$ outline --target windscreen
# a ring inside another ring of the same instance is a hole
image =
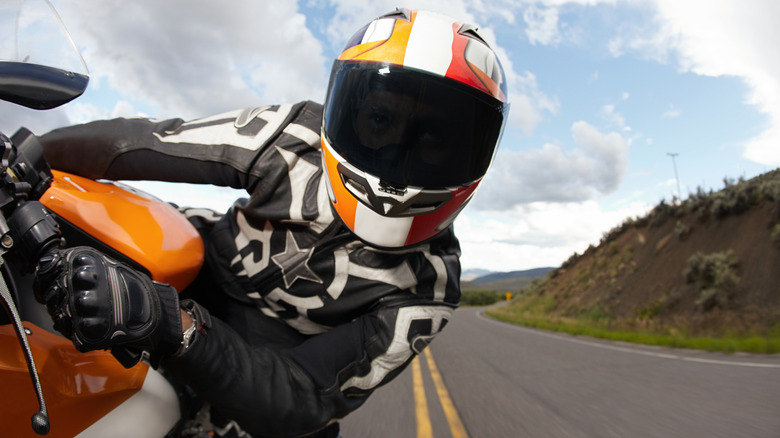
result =
[[[88,82],[88,72],[82,58],[60,18],[48,0],[0,0],[0,99],[37,109],[50,109],[72,100],[84,92]]]

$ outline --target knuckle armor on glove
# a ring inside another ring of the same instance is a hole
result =
[[[45,304],[54,321],[54,328],[70,338],[80,352],[110,348],[120,345],[127,346],[134,350],[146,350],[164,356],[175,353],[181,342],[181,332],[177,293],[172,287],[154,282],[147,276],[88,247],[78,247],[65,250],[57,250],[41,258],[36,273],[35,291],[37,300]]]

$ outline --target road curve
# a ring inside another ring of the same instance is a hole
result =
[[[453,320],[428,348],[468,436],[473,438],[490,437],[682,437],[780,437],[780,356],[732,355],[649,347],[602,341],[535,330],[495,321],[481,315],[482,308],[464,308],[457,311]],[[415,417],[420,408],[410,368],[388,386],[377,391],[362,408],[342,422],[343,437],[399,437],[436,438],[453,436],[430,376],[430,369],[424,368],[424,388],[432,429],[428,436],[420,435]]]

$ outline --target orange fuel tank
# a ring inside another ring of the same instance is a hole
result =
[[[54,178],[50,188],[41,197],[40,202],[70,224],[148,269],[155,281],[169,284],[180,291],[194,280],[202,265],[204,256],[203,242],[197,231],[173,206],[143,193],[124,188],[114,183],[97,181],[54,170]]]

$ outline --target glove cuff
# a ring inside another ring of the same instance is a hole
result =
[[[161,359],[174,355],[179,350],[182,340],[182,325],[178,294],[174,288],[165,284],[154,282],[155,289],[159,300],[160,308],[159,325],[154,335],[156,344],[150,354],[149,360],[151,365],[156,368]]]

